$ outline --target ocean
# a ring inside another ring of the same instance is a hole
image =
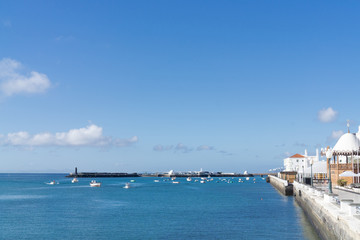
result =
[[[314,230],[306,219],[302,211],[293,198],[283,196],[262,178],[256,177],[256,182],[251,178],[240,183],[237,178],[225,178],[221,180],[217,178],[203,184],[198,181],[187,182],[185,178],[177,178],[178,184],[174,184],[166,178],[101,178],[95,179],[103,184],[100,188],[92,188],[88,185],[91,179],[80,178],[78,183],[71,183],[71,179],[65,178],[65,174],[0,174],[0,239],[7,239],[258,239],[299,239],[318,240]],[[124,189],[124,184],[133,179],[130,189]],[[55,180],[59,184],[47,185],[51,180]]]

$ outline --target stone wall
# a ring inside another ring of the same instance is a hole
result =
[[[292,184],[288,184],[288,182],[287,181],[274,176],[269,176],[269,181],[272,186],[273,186],[284,195],[287,196],[292,196],[293,194],[293,188]]]
[[[360,239],[359,225],[360,221],[356,216],[349,216],[347,212],[343,210],[334,202],[324,200],[330,196],[326,193],[324,199],[324,192],[317,190],[305,185],[295,182],[294,185],[294,194],[296,201],[304,211],[306,215],[322,239],[331,240],[343,239],[344,240],[351,240]]]

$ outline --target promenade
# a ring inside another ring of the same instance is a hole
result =
[[[347,190],[347,191],[333,187],[333,194],[329,194],[328,185],[320,185],[313,187],[296,182],[294,182],[294,192],[296,200],[303,209],[315,227],[322,239],[360,239],[360,194]]]

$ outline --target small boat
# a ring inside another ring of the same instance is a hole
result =
[[[77,183],[78,181],[78,179],[76,177],[72,179],[72,183]]]
[[[159,180],[154,180],[154,182],[159,182]]]
[[[135,182],[135,180],[130,180],[130,182]]]
[[[48,183],[45,184],[51,185],[55,185],[56,183],[54,179],[53,181],[51,181]]]
[[[177,177],[172,177],[171,180],[175,180],[176,178]]]
[[[246,177],[246,180],[249,180],[249,177]]]
[[[96,182],[96,180],[92,180],[90,183],[90,186],[93,187],[100,187],[101,185],[101,183],[100,182]]]
[[[179,184],[181,182],[176,181],[171,182],[174,184]]]
[[[205,181],[203,180],[201,180],[200,183],[205,183]]]
[[[126,183],[124,187],[122,187],[126,189],[130,188],[130,183]]]
[[[189,177],[186,179],[188,182],[192,181],[191,177]]]

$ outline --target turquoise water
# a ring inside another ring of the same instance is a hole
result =
[[[137,182],[131,183],[131,189],[122,188],[131,179],[121,178],[110,178],[96,179],[103,184],[100,188],[92,188],[88,185],[91,179],[79,179],[79,183],[72,184],[70,179],[66,178],[61,174],[0,174],[0,207],[1,213],[0,224],[1,228],[0,239],[65,239],[72,238],[95,239],[317,239],[311,227],[305,219],[301,210],[294,202],[293,198],[280,195],[271,185],[266,183],[262,178],[256,178],[256,183],[251,179],[240,184],[237,177],[231,185],[223,181],[217,182],[218,179],[202,184],[198,182],[186,182],[186,179],[176,179],[181,184],[174,184],[159,177],[160,182],[154,182],[155,178],[132,178]],[[46,185],[51,180],[55,180],[60,184],[52,185]]]

